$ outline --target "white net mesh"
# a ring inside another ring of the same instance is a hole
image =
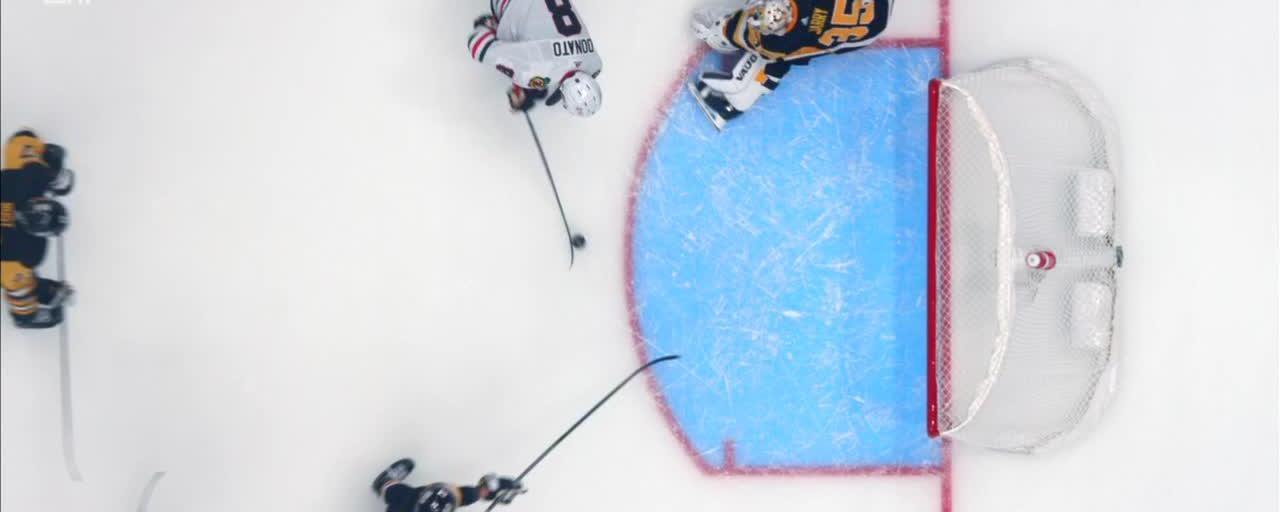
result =
[[[1116,241],[1115,178],[1120,162],[1112,116],[1090,86],[1063,67],[1036,60],[1017,60],[934,83],[932,215],[934,267],[930,277],[933,286],[930,409],[930,433],[994,449],[1033,452],[1056,443],[1098,414],[1115,379],[1112,337],[1114,331],[1116,275],[1122,256]]]

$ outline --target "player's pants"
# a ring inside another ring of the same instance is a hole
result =
[[[386,488],[383,492],[383,498],[387,505],[387,512],[453,512],[458,508],[468,506],[477,502],[480,498],[481,491],[478,487],[463,486],[455,489],[462,494],[457,496],[453,487],[443,483],[436,483],[423,487],[412,487],[399,482]]]
[[[763,72],[764,78],[762,82],[764,86],[770,90],[776,90],[781,81],[790,70],[794,63],[786,62],[773,62],[766,65]]]
[[[387,512],[453,512],[456,508],[474,503],[478,497],[478,490],[471,487],[460,487],[463,497],[456,496],[449,486],[441,483],[432,484],[424,487],[412,487],[401,483],[397,483],[386,488],[383,494],[383,498],[387,505]]]
[[[18,261],[0,261],[0,284],[3,290],[4,299],[15,322],[21,328],[47,328],[55,326],[62,321],[61,303],[68,289],[60,282],[39,277],[33,269]]]
[[[404,484],[395,484],[385,489],[383,494],[384,500],[387,505],[387,512],[417,512],[419,499],[425,488],[412,487]]]
[[[34,270],[17,261],[2,261],[0,265],[0,282],[3,286],[4,297],[9,306],[10,313],[16,318],[34,315],[39,306],[38,296],[39,278]]]

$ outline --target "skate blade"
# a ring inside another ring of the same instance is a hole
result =
[[[706,104],[704,99],[699,93],[693,83],[687,83],[686,88],[712,124],[718,132],[722,131],[727,123],[726,120],[713,110]]]

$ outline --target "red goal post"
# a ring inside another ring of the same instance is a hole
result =
[[[1116,233],[1116,179],[1120,166],[1120,151],[1113,116],[1093,87],[1066,67],[1034,58],[1007,61],[973,72],[930,83],[929,229],[928,422],[929,434],[988,448],[1030,453],[1055,445],[1097,418],[1114,388],[1116,364],[1115,334],[1117,275],[1124,258]]]

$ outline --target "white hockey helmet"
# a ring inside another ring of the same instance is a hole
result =
[[[574,71],[562,81],[559,90],[563,97],[561,102],[564,109],[574,115],[581,117],[588,117],[597,113],[602,106],[602,91],[598,82],[589,74],[582,71]]]

